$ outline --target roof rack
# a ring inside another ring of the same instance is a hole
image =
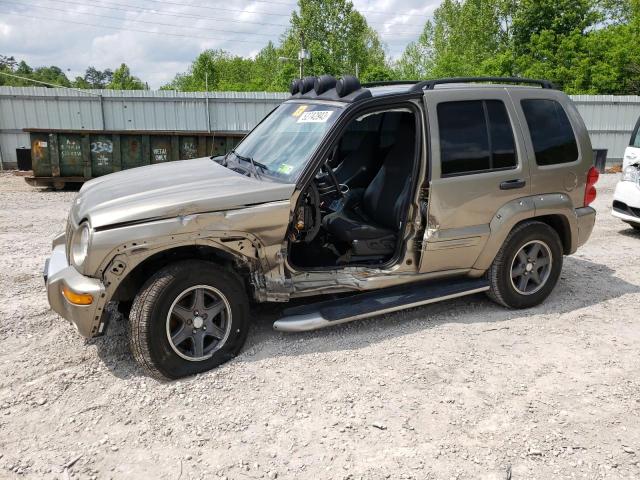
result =
[[[407,85],[413,85],[423,82],[418,80],[397,80],[393,81],[380,81],[368,82],[361,85],[365,88],[384,86]]]
[[[466,83],[510,83],[519,84],[538,85],[544,89],[558,89],[551,81],[546,80],[512,77],[455,77],[453,78],[448,78],[429,80],[417,82],[399,82],[402,83],[412,83],[414,84],[410,91],[433,90],[436,85],[443,84]]]

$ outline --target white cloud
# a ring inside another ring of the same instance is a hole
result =
[[[197,4],[192,0],[119,0],[115,3],[98,0],[26,0],[21,5],[0,0],[0,54],[11,55],[34,66],[57,65],[72,78],[82,74],[89,64],[99,69],[114,68],[126,62],[134,74],[147,81],[152,88],[157,88],[172,79],[175,73],[186,71],[192,60],[203,50],[209,48],[222,48],[238,55],[253,56],[270,40],[277,42],[287,27],[294,0],[286,0],[225,2],[221,0]],[[378,32],[392,57],[400,56],[406,44],[419,36],[425,21],[430,17],[440,1],[355,0],[354,4]],[[112,8],[98,8],[99,4]]]

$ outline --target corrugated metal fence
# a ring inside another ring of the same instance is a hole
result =
[[[193,131],[237,134],[247,132],[274,107],[289,96],[285,93],[243,92],[205,92],[188,93],[168,91],[129,91],[95,90],[81,91],[43,88],[39,87],[0,87],[0,160],[6,168],[15,167],[16,161],[15,149],[20,146],[29,146],[29,135],[23,132],[23,128],[61,129],[72,130]],[[620,162],[634,126],[640,114],[640,96],[598,96],[581,95],[572,96],[589,130],[594,148],[607,148],[609,163]]]
[[[571,96],[584,120],[589,131],[593,148],[608,149],[608,164],[621,163],[625,149],[629,143],[632,132],[640,115],[640,96],[587,95],[575,95]]]
[[[182,132],[186,131],[213,132],[220,135],[245,133],[250,130],[271,110],[290,95],[285,93],[245,92],[200,92],[91,90],[83,91],[37,87],[0,87],[0,158],[5,168],[16,167],[15,148],[22,146],[30,147],[29,134],[22,131],[26,128],[39,129]]]

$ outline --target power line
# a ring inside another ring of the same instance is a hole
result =
[[[128,22],[132,22],[179,28],[187,28],[190,30],[202,30],[210,32],[221,32],[234,34],[255,35],[269,37],[273,37],[273,35],[253,32],[243,32],[237,31],[206,28],[192,26],[180,25],[141,20],[131,19],[121,17],[111,16],[94,13],[81,12],[71,11],[59,8],[37,4],[26,3],[20,2],[21,5],[27,5],[31,7],[59,11],[68,14],[77,14],[95,17],[118,20]],[[0,3],[15,3],[7,0],[0,0]]]
[[[149,12],[155,15],[200,19],[236,23],[243,23],[270,26],[287,27],[288,24],[275,23],[257,22],[246,20],[239,20],[208,16],[197,14],[180,13],[172,11],[162,12],[152,9],[144,8],[128,4],[109,2],[113,5],[137,9],[137,13]],[[102,5],[91,2],[77,2],[69,0],[49,0],[47,1],[73,5],[88,6],[92,6],[98,8],[127,12],[132,11],[127,9]]]
[[[227,22],[245,24],[252,24],[266,26],[288,27],[290,23],[280,23],[260,22],[248,20],[241,20],[208,16],[206,15],[181,12],[177,12],[173,10],[164,11],[160,11],[150,8],[146,8],[136,5],[125,3],[113,2],[109,2],[109,6],[89,1],[81,2],[69,0],[47,0],[50,2],[62,3],[71,5],[88,6],[99,8],[125,12],[130,12],[133,8],[137,13],[148,12],[154,15],[199,19],[203,19],[221,22]],[[367,20],[367,24],[385,26],[390,22],[371,21]],[[402,24],[408,26],[412,25],[422,27],[425,25],[413,24]],[[422,30],[420,30],[415,34],[420,34]],[[191,8],[198,8],[196,5]]]
[[[48,10],[53,10],[68,14],[74,14],[83,15],[91,17],[103,18],[117,20],[125,22],[130,22],[171,27],[179,29],[200,30],[213,33],[220,32],[241,35],[253,35],[271,38],[276,34],[270,34],[254,32],[241,31],[205,28],[193,26],[181,25],[146,20],[130,19],[131,18],[103,15],[98,13],[88,12],[72,11],[40,4],[26,4],[21,2],[20,5],[27,5],[34,8],[38,8]],[[403,32],[403,35],[399,34],[387,34],[383,32],[376,32],[382,37],[389,35],[396,37],[403,36],[411,36],[418,35],[418,33],[407,32]],[[65,0],[55,0],[63,3],[83,5],[79,2],[73,2]],[[15,3],[8,0],[0,0],[0,3]],[[194,38],[205,38],[203,37],[198,37],[194,36]],[[119,28],[114,25],[113,28]],[[214,39],[214,37],[205,37]]]
[[[232,9],[208,6],[209,5],[195,5],[188,3],[184,3],[172,1],[158,0],[146,0],[151,2],[162,3],[183,7],[199,9],[219,10],[226,11],[244,13],[252,13],[262,15],[263,13],[254,10]],[[149,12],[160,13],[153,9],[130,4],[111,2],[109,0],[108,4],[131,8],[135,8]],[[254,23],[260,25],[287,26],[289,24],[277,23],[254,22],[247,20],[235,20],[238,22]],[[387,26],[389,22],[378,21],[374,20],[367,20],[368,24]],[[289,17],[290,13],[264,13],[266,15],[272,15],[284,17]],[[403,25],[421,27],[425,24],[411,23],[404,23]],[[206,17],[199,15],[188,15],[192,18],[215,18],[210,17]],[[95,5],[101,8],[113,8],[107,6]],[[175,15],[180,15],[178,12],[170,11]],[[400,16],[406,16],[410,15],[408,13]],[[62,1],[60,0],[49,0],[52,1]],[[290,6],[295,8],[295,4]],[[99,0],[103,2],[108,0]],[[386,15],[390,15],[387,11]]]
[[[271,4],[287,6],[293,9],[297,8],[297,3],[284,2],[273,0],[252,0],[252,2]],[[377,10],[369,10],[359,9],[354,6],[354,10],[360,12],[383,15],[389,15],[389,12],[385,11]],[[394,11],[395,14],[406,16],[411,16],[416,15],[410,11]],[[191,4],[183,3],[180,5],[198,8],[219,8],[217,7],[210,7]],[[147,1],[161,3],[172,3],[164,0],[145,0]]]
[[[47,82],[45,82],[17,75],[3,72],[0,72],[0,76],[1,75],[35,83],[40,84],[51,87],[60,88],[76,91],[84,94],[96,96],[100,97],[102,94],[92,92],[85,89],[80,89]]]
[[[230,41],[235,42],[264,45],[264,42],[258,41],[253,41],[238,39],[226,39],[213,37],[190,35],[166,32],[152,31],[126,27],[119,27],[107,25],[100,25],[92,23],[81,22],[72,20],[38,16],[30,14],[24,14],[12,12],[4,12],[5,14],[25,18],[29,18],[60,22],[100,28],[118,31],[127,31],[167,36],[172,36],[186,38],[194,38],[219,41],[228,42]]]
[[[276,16],[284,17],[288,17],[291,15],[288,13],[280,13],[262,12],[253,10],[239,9],[234,9],[215,6],[205,5],[201,5],[187,4],[179,2],[168,0],[146,0],[151,2],[172,5],[191,8],[205,9],[234,12],[239,13],[245,13],[261,15]],[[401,16],[409,16],[412,14],[406,13],[405,14],[401,14]],[[389,15],[389,13],[385,11],[384,15]],[[423,26],[418,24],[412,24],[418,26]]]

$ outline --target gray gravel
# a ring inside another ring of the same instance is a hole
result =
[[[246,347],[237,359],[216,370],[182,381],[161,384],[143,375],[130,358],[123,323],[113,325],[105,338],[85,341],[70,325],[49,310],[40,273],[54,234],[61,230],[74,193],[33,190],[19,177],[0,175],[0,398],[0,478],[322,479],[480,479],[640,478],[640,315],[640,235],[608,215],[615,175],[601,178],[596,229],[588,245],[567,260],[560,283],[546,303],[528,311],[507,311],[481,295],[434,305],[312,333],[292,335],[273,332],[270,327],[279,307],[261,308]]]

